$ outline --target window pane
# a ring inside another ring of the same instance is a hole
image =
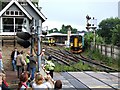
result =
[[[14,23],[13,18],[3,18],[3,32],[14,32]]]
[[[14,11],[11,11],[11,15],[14,15]]]
[[[15,11],[15,15],[18,15],[18,11]]]
[[[9,11],[6,11],[6,15],[9,15]]]

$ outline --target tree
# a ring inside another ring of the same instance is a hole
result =
[[[85,33],[85,37],[84,35],[85,39],[85,45],[86,47],[90,47],[90,45],[93,41],[94,37],[94,33],[93,32],[92,32]],[[96,34],[95,38],[96,36],[96,44],[103,44],[104,43],[104,39],[100,36]]]
[[[120,24],[116,25],[116,26],[112,31],[112,41],[113,45],[120,46]]]
[[[49,33],[54,33],[54,32],[58,33],[67,34],[69,27],[70,29],[72,34],[73,34],[77,33],[77,29],[76,28],[72,28],[72,26],[70,25],[66,25],[65,27],[64,23],[59,31],[57,28],[52,28],[54,29],[49,30]]]
[[[63,24],[60,30],[60,33],[67,34],[67,29],[65,25]]]
[[[91,42],[93,42],[93,38],[94,36],[92,32],[86,32],[84,37],[85,39],[84,44],[85,42],[85,48],[90,48]]]
[[[77,29],[76,28],[72,28],[72,26],[70,25],[66,25],[66,27],[63,23],[61,30],[60,28],[60,33],[67,34],[68,28],[70,28],[72,34],[75,33],[73,34],[77,33]]]
[[[56,28],[52,28],[54,29],[49,30],[49,33],[53,33],[56,32],[57,33],[58,32],[59,33],[58,29]]]
[[[120,19],[118,18],[108,18],[106,19],[101,21],[99,25],[100,30],[99,28],[97,32],[98,34],[98,35],[104,38],[105,40],[106,45],[107,44],[111,44],[112,40],[111,42],[112,38],[112,32],[118,23],[119,25],[120,23]]]

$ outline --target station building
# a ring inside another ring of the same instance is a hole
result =
[[[46,37],[47,40],[51,38],[54,39],[55,43],[62,44],[66,44],[68,39],[68,34],[56,33],[49,33],[51,34],[47,34]],[[73,36],[77,35],[75,36],[81,35],[79,36],[84,36],[84,32],[77,34],[73,34],[69,35],[71,36],[75,35]],[[44,41],[44,36],[42,40]]]

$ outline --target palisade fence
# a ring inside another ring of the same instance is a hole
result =
[[[98,44],[97,43],[95,48],[99,50],[101,54],[105,55],[106,56],[111,57],[115,59],[119,58],[120,52],[120,47],[116,46],[108,45]],[[93,46],[95,45],[91,44],[91,49],[95,47]]]

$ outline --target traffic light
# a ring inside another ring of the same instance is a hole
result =
[[[17,39],[17,43],[24,47],[24,48],[28,48],[31,44],[29,40],[32,36],[27,32],[17,32],[16,35],[18,38]]]

